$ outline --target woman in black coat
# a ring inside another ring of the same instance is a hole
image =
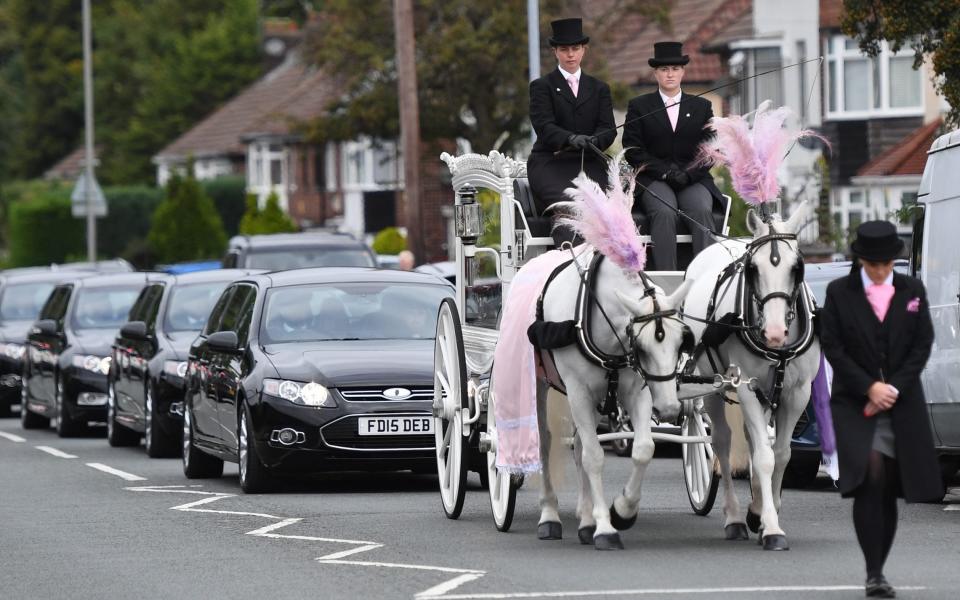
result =
[[[895,598],[895,592],[883,575],[883,568],[897,529],[897,496],[911,502],[940,501],[944,493],[919,375],[930,356],[934,335],[925,289],[920,280],[893,272],[893,262],[904,246],[893,225],[885,220],[862,223],[851,249],[859,260],[849,275],[829,284],[824,308],[820,311],[822,348],[834,371],[831,405],[836,433],[840,475],[839,486],[843,497],[854,497],[853,519],[857,537],[867,564],[866,596]]]

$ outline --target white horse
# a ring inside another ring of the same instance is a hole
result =
[[[623,547],[617,530],[628,528],[636,519],[643,475],[653,455],[654,443],[651,434],[651,415],[656,414],[665,421],[674,421],[680,410],[675,378],[681,349],[692,343],[692,335],[676,313],[692,283],[684,282],[670,297],[647,280],[626,272],[609,260],[603,260],[596,274],[595,299],[606,313],[609,323],[596,305],[591,309],[592,337],[597,349],[609,355],[631,354],[639,364],[619,370],[617,397],[629,414],[635,429],[632,454],[633,470],[623,491],[610,506],[605,502],[602,481],[604,453],[597,435],[598,405],[602,405],[608,389],[608,375],[605,369],[587,359],[577,344],[553,350],[555,365],[565,385],[572,418],[576,430],[574,456],[580,475],[580,498],[577,509],[579,520],[578,537],[583,544],[593,543],[597,550],[619,549]],[[540,496],[541,515],[537,532],[540,539],[560,539],[562,530],[556,494],[551,480],[550,457],[551,434],[547,426],[547,384],[542,381],[538,383],[537,400],[543,478]],[[544,320],[565,321],[574,317],[581,278],[572,263],[553,280],[543,298]],[[592,253],[587,252],[577,258],[581,269],[586,269]]]
[[[723,479],[725,528],[726,539],[748,539],[747,527],[760,534],[765,550],[787,550],[789,546],[778,519],[783,475],[790,458],[792,432],[810,397],[811,385],[819,366],[819,344],[810,331],[807,311],[797,303],[810,302],[809,292],[802,280],[803,260],[797,246],[796,233],[807,220],[808,208],[805,203],[784,223],[777,214],[763,220],[751,209],[747,215],[747,226],[754,237],[750,242],[728,240],[712,245],[699,254],[688,267],[686,278],[694,282],[684,302],[684,314],[691,317],[687,322],[699,340],[706,326],[696,319],[718,319],[736,310],[739,279],[745,287],[740,297],[744,312],[744,326],[754,326],[753,342],[741,340],[740,332],[731,327],[730,335],[720,344],[714,357],[718,370],[734,364],[740,368],[744,383],[736,389],[750,451],[752,499],[744,522],[731,479],[731,435],[741,435],[741,431],[732,431],[725,418],[723,397],[715,395],[706,403],[712,422],[712,441]],[[782,378],[782,390],[778,395],[773,390],[777,357],[789,356]],[[742,270],[733,269],[733,276],[718,286],[718,275],[739,259]],[[712,368],[704,356],[697,363],[702,373]],[[776,436],[772,443],[767,428],[773,420]],[[768,357],[758,356],[757,349],[769,351]],[[713,298],[714,310],[707,314]],[[779,405],[771,408],[771,400]]]

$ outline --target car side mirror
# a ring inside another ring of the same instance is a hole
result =
[[[120,335],[123,337],[138,340],[145,340],[149,338],[147,326],[144,321],[130,321],[123,325],[120,330]]]
[[[236,268],[238,264],[239,254],[236,252],[230,252],[222,259],[222,268]]]
[[[43,319],[35,322],[33,329],[33,332],[47,336],[55,336],[59,334],[56,320],[50,319]]]
[[[232,331],[219,331],[208,336],[207,340],[207,344],[210,349],[217,351],[231,353],[237,353],[239,344],[238,338],[236,333]]]

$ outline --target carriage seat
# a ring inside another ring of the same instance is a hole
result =
[[[533,193],[526,178],[518,178],[513,181],[514,196],[522,210],[523,216],[528,224],[532,237],[551,237],[551,219],[549,215],[541,214],[537,209]],[[731,200],[725,196],[725,204],[714,202],[713,211],[714,231],[723,233],[727,210],[727,205]],[[634,220],[639,232],[643,235],[650,235],[647,216],[641,212],[634,212]],[[681,220],[677,227],[678,242],[692,242],[689,225],[686,220]],[[523,222],[520,218],[516,218],[517,223]]]

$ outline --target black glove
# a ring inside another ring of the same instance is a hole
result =
[[[571,147],[580,150],[584,150],[588,148],[590,143],[590,136],[579,134],[571,134],[567,139],[567,144]]]
[[[678,191],[686,187],[690,184],[690,176],[685,172],[678,169],[671,169],[665,173],[664,180],[673,190]]]

